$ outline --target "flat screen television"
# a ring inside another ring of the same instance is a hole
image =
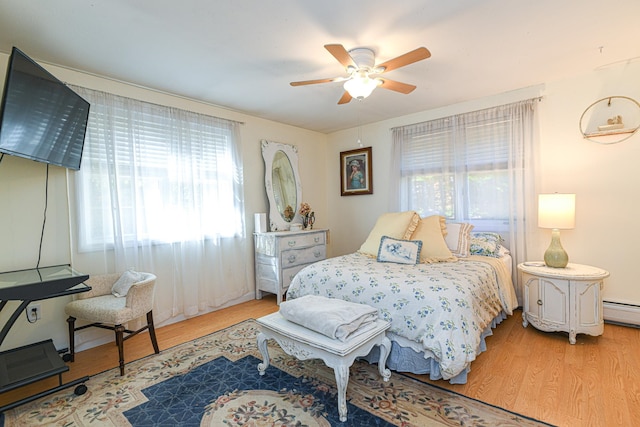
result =
[[[0,108],[0,152],[37,161],[60,166],[75,170],[80,168],[90,104],[89,103],[14,46],[9,61]]]

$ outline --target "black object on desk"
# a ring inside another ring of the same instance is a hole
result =
[[[5,351],[0,353],[0,394],[8,391],[55,375],[59,376],[59,385],[37,394],[0,407],[0,413],[36,399],[69,387],[76,385],[75,393],[79,395],[87,391],[83,383],[89,380],[87,376],[62,384],[62,373],[69,370],[68,366],[64,363],[54,346],[53,341],[49,339],[44,341]],[[64,296],[87,291],[92,289],[83,283],[90,276],[76,271],[68,265],[55,266],[0,273],[0,313],[4,308],[9,300],[22,301],[13,313],[0,332],[0,345],[2,344],[12,326],[23,311],[34,301]]]

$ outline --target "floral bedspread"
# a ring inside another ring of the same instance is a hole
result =
[[[304,268],[293,279],[287,293],[287,299],[313,294],[371,305],[378,308],[379,316],[391,322],[391,332],[420,344],[434,355],[440,364],[443,378],[448,380],[466,369],[475,358],[481,341],[481,334],[501,310],[511,315],[514,295],[512,289],[504,289],[505,285],[513,287],[510,277],[507,283],[499,278],[500,274],[491,262],[479,260],[410,265],[378,262],[374,259],[358,253],[354,253],[318,262]]]

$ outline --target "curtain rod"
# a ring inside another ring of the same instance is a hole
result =
[[[119,97],[160,107],[169,108],[174,108],[196,114],[215,118],[216,119],[223,120],[241,125],[245,125],[245,122],[230,119],[194,111],[179,107],[175,107],[139,99],[116,94],[102,90],[94,89],[72,83],[64,82],[67,86],[80,88],[91,91],[98,92]],[[173,94],[166,92],[152,89],[137,85],[129,84],[132,86],[143,89],[185,100],[207,106],[224,109],[224,107],[220,107],[212,104],[182,96]],[[226,109],[232,111],[234,110]]]
[[[411,123],[399,126],[394,126],[396,127],[389,128],[389,131],[394,131],[394,130],[402,128],[406,126],[410,126],[415,125],[433,120],[441,119],[447,117],[451,117],[460,115],[465,114],[477,112],[490,109],[509,105],[514,104],[521,102],[532,101],[536,101],[541,102],[544,98],[542,95],[537,97],[529,98],[524,100],[512,102],[512,103],[498,105],[491,107],[484,108],[479,110],[474,110],[461,113],[453,114],[449,116],[436,117],[436,118],[423,121],[415,123]]]

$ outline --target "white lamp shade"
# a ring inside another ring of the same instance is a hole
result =
[[[538,198],[538,225],[540,228],[563,229],[573,229],[575,225],[575,194],[561,194],[556,193],[552,194],[540,194]]]
[[[378,86],[379,82],[377,79],[372,79],[366,76],[357,76],[348,80],[344,84],[344,88],[353,98],[358,99],[363,99],[369,96],[376,87]]]

